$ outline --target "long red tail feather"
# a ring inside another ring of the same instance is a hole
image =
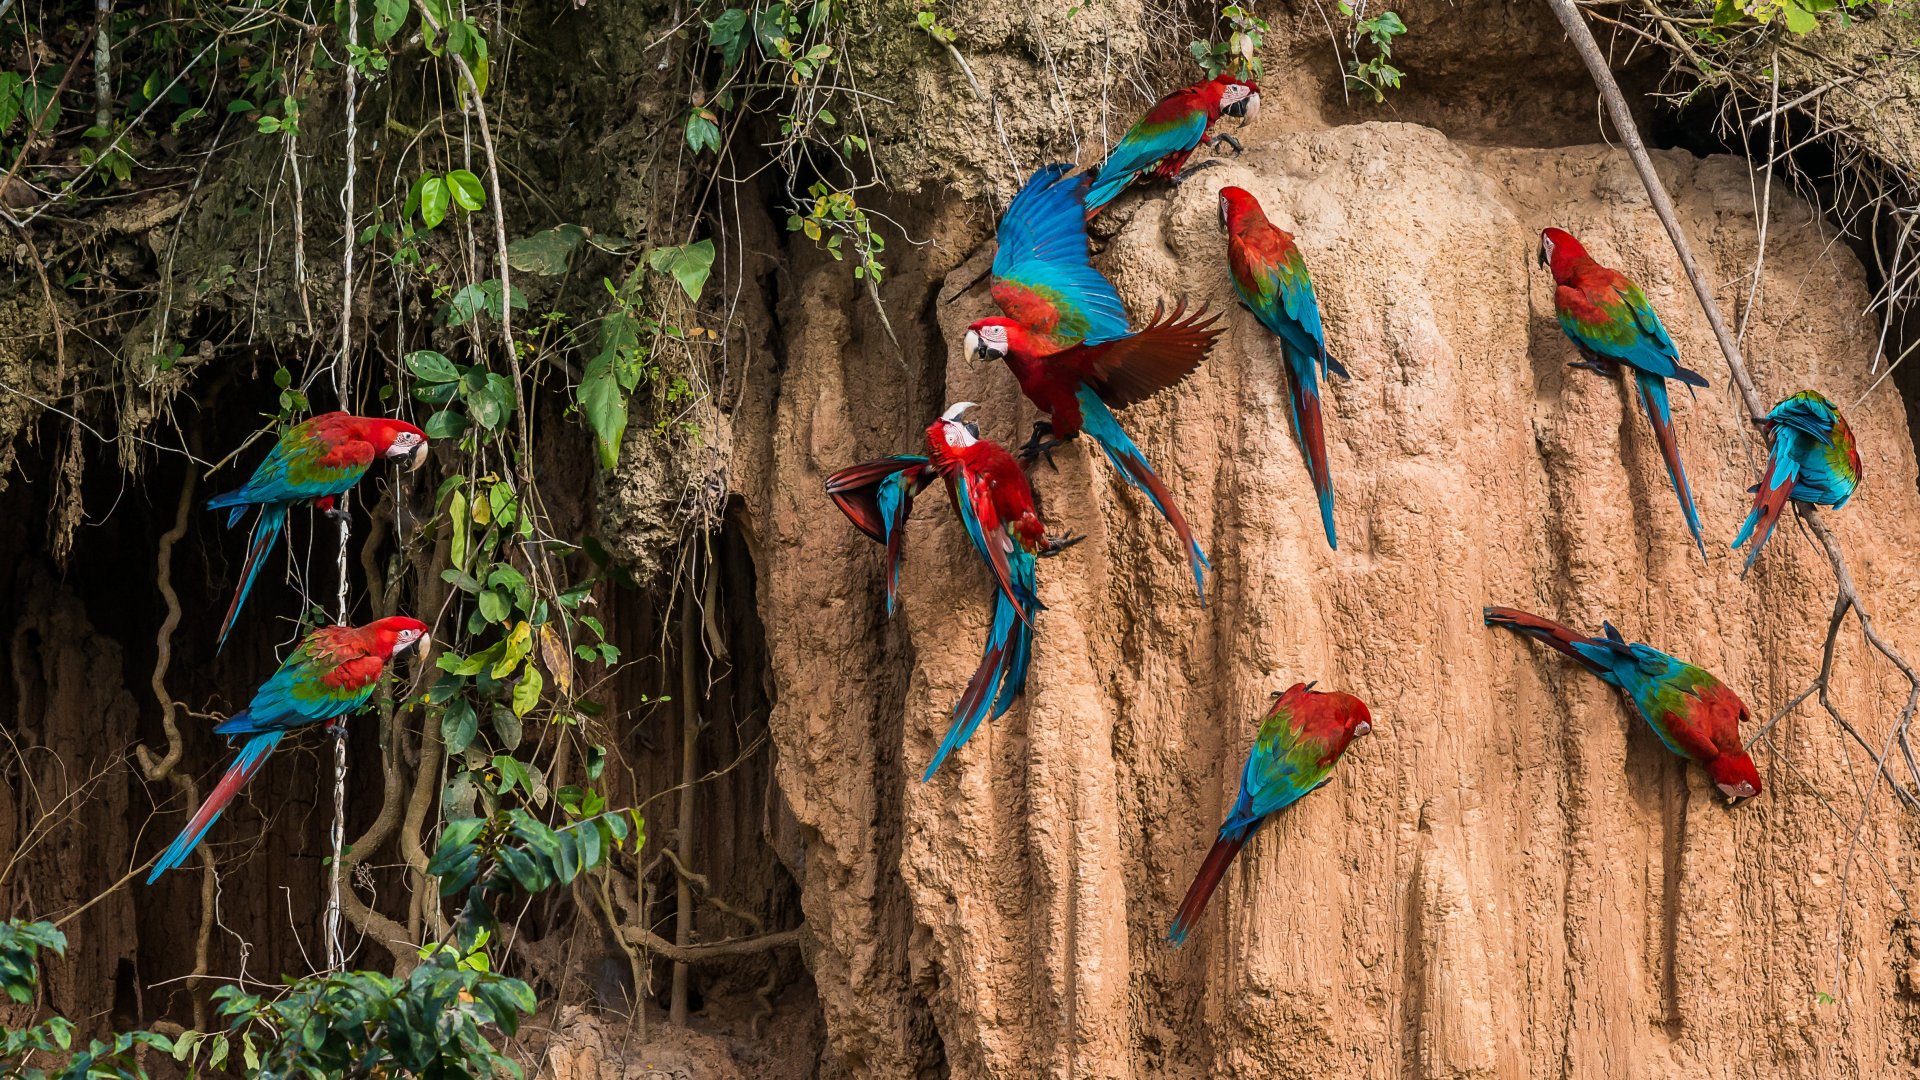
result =
[[[1228,867],[1246,842],[1245,837],[1230,839],[1219,839],[1211,848],[1177,912],[1167,939],[1174,945],[1182,943],[1199,920]]]
[[[1552,647],[1575,660],[1594,673],[1601,674],[1604,670],[1591,659],[1573,648],[1574,643],[1595,641],[1590,635],[1582,634],[1568,627],[1548,619],[1508,607],[1488,607],[1483,610],[1485,624],[1493,626],[1502,626],[1524,634]]]
[[[1704,561],[1708,558],[1701,532],[1697,511],[1684,468],[1681,462],[1664,382],[1662,377],[1633,369],[1644,407],[1691,533]]]

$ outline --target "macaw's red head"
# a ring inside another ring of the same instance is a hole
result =
[[[979,442],[979,433],[976,427],[962,418],[967,411],[976,407],[976,403],[963,401],[953,404],[928,427],[927,436],[931,456],[937,468],[949,465],[956,461],[960,453]]]
[[[1223,74],[1212,81],[1213,92],[1218,96],[1219,110],[1222,114],[1237,117],[1249,122],[1257,117],[1260,100],[1258,87],[1254,82]]]
[[[1549,268],[1557,281],[1564,280],[1574,263],[1590,257],[1579,241],[1565,230],[1550,227],[1542,231],[1538,256],[1541,265]]]
[[[1709,775],[1718,789],[1733,803],[1758,795],[1761,790],[1761,782],[1755,765],[1750,756],[1742,749],[1729,753],[1722,753],[1708,764]],[[1744,709],[1740,719],[1746,720]]]
[[[422,622],[411,617],[395,616],[376,620],[362,628],[370,639],[373,651],[383,659],[390,660],[412,649],[419,648],[424,649],[430,642],[429,627]]]
[[[374,417],[370,418],[359,418],[363,437],[374,446],[377,455],[390,460],[406,460],[409,472],[417,469],[427,460],[429,441],[423,430],[412,424],[395,419]]]
[[[978,320],[969,327],[964,340],[964,353],[976,361],[1002,359],[1025,342],[1025,328],[1013,320],[1005,317],[997,316]]]
[[[1239,232],[1243,222],[1265,222],[1265,216],[1262,206],[1253,195],[1242,188],[1231,186],[1221,189],[1219,206],[1221,226],[1231,232]]]
[[[1371,732],[1371,717],[1367,706],[1360,699],[1345,693],[1312,691],[1313,683],[1298,683],[1284,692],[1275,692],[1270,716],[1282,709],[1291,709],[1302,725],[1305,734],[1320,741],[1325,746],[1328,759],[1336,758],[1343,753],[1351,741]]]

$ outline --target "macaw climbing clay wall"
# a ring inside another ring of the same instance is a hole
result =
[[[1044,611],[1025,701],[978,733],[930,784],[916,779],[976,661],[990,590],[944,500],[931,499],[910,528],[899,615],[883,616],[880,554],[819,493],[827,471],[914,447],[938,402],[979,401],[983,435],[1018,443],[1035,417],[1000,364],[974,364],[957,347],[968,323],[992,311],[974,246],[984,231],[952,206],[931,215],[934,336],[886,348],[831,265],[807,273],[783,312],[785,363],[743,487],[772,664],[779,784],[809,839],[800,875],[831,1054],[855,1076],[910,1076],[939,1055],[955,1076],[1198,1077],[1905,1076],[1920,1054],[1915,948],[1900,898],[1914,889],[1914,822],[1835,722],[1812,707],[1786,718],[1757,750],[1766,794],[1730,810],[1606,688],[1552,652],[1481,626],[1483,603],[1514,603],[1597,631],[1601,620],[1719,673],[1756,712],[1749,734],[1816,674],[1833,591],[1825,560],[1787,523],[1746,581],[1727,549],[1763,453],[1641,184],[1622,154],[1600,145],[1504,150],[1393,122],[1293,131],[1273,112],[1241,135],[1250,149],[1174,191],[1122,197],[1097,260],[1136,313],[1181,294],[1228,312],[1224,345],[1181,387],[1124,414],[1214,558],[1210,606],[1200,607],[1167,528],[1081,441],[1034,474],[1050,524],[1090,538],[1039,568]],[[1861,403],[1876,335],[1860,265],[1807,204],[1776,188],[1759,285],[1752,180],[1742,160],[1667,152],[1657,159],[1768,400],[1814,385],[1850,410],[1868,482],[1833,523],[1882,629],[1909,652],[1920,645],[1920,562],[1903,526],[1920,515],[1903,402],[1885,386]],[[1639,406],[1619,382],[1572,370],[1535,240],[1544,224],[1565,226],[1645,287],[1687,360],[1714,384],[1675,403],[1676,422],[1713,559],[1695,553]],[[1299,241],[1317,285],[1332,350],[1354,375],[1325,396],[1342,550],[1328,551],[1289,423],[1275,342],[1232,302],[1213,192],[1229,182],[1250,189]],[[1311,679],[1369,701],[1375,724],[1321,790],[1253,840],[1187,946],[1166,948],[1164,929],[1223,816],[1269,691]],[[1888,738],[1906,683],[1842,631],[1832,705],[1876,747]]]

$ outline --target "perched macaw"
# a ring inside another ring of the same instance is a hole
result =
[[[236,526],[250,506],[261,508],[253,527],[239,585],[219,631],[218,646],[223,647],[241,607],[285,523],[290,506],[311,500],[324,512],[333,513],[334,499],[358,483],[376,458],[407,459],[409,470],[417,469],[426,459],[429,440],[420,428],[402,421],[332,412],[315,416],[288,428],[242,488],[209,499],[208,508],[231,508],[227,527]]]
[[[1671,378],[1695,387],[1708,387],[1706,378],[1680,365],[1677,349],[1640,287],[1620,273],[1597,263],[1571,234],[1555,227],[1541,233],[1539,260],[1554,275],[1557,321],[1585,359],[1571,365],[1611,376],[1620,364],[1632,369],[1645,408],[1692,535],[1704,559],[1706,554],[1700,523],[1680,456],[1671,417],[1665,380]]]
[[[213,727],[215,734],[246,737],[237,757],[182,831],[159,858],[147,880],[149,885],[168,870],[182,865],[218,817],[289,732],[324,722],[331,730],[340,719],[366,705],[389,661],[411,649],[424,647],[429,640],[427,625],[410,617],[389,617],[358,627],[330,626],[312,631],[255,694],[247,708]]]
[[[1315,293],[1302,256],[1290,234],[1270,224],[1256,198],[1239,187],[1224,187],[1220,193],[1221,224],[1227,233],[1229,267],[1237,293],[1259,322],[1280,339],[1289,379],[1292,424],[1315,486],[1328,545],[1337,548],[1333,508],[1333,490],[1325,444],[1319,381],[1330,373],[1348,378],[1347,370],[1329,355]]]
[[[1268,819],[1330,781],[1332,769],[1354,739],[1372,730],[1368,706],[1350,694],[1315,692],[1309,682],[1273,694],[1275,700],[1263,720],[1244,767],[1238,797],[1177,912],[1167,939],[1176,946],[1186,939],[1235,856]]]
[[[1641,643],[1628,644],[1611,623],[1603,624],[1605,637],[1588,637],[1560,624],[1512,608],[1490,607],[1483,610],[1486,625],[1502,626],[1542,642],[1571,657],[1604,682],[1621,690],[1670,751],[1705,767],[1715,786],[1732,802],[1753,797],[1761,791],[1760,775],[1740,739],[1740,723],[1747,719],[1747,709],[1738,696],[1708,672]]]
[[[1752,489],[1756,495],[1754,505],[1731,545],[1739,549],[1758,528],[1759,536],[1747,557],[1742,576],[1754,565],[1788,500],[1841,508],[1849,501],[1863,475],[1853,433],[1836,406],[1818,392],[1802,391],[1778,403],[1760,423],[1769,440],[1770,448],[1761,483]]]
[[[978,320],[967,331],[964,351],[977,359],[1004,359],[1027,397],[1050,418],[1038,425],[1022,456],[1046,452],[1086,430],[1130,484],[1148,496],[1185,546],[1197,587],[1204,602],[1204,571],[1210,565],[1162,480],[1110,412],[1142,400],[1181,381],[1202,361],[1221,331],[1203,309],[1183,321],[1184,303],[1163,321],[1161,311],[1141,330],[1131,330],[1122,301],[1110,282],[1091,266],[1081,205],[1088,181],[1085,176],[1068,177],[1069,165],[1057,164],[1040,168],[1016,196],[1000,222],[991,293],[1006,316]]]
[[[1213,79],[1177,90],[1158,101],[1117,143],[1097,171],[1097,178],[1085,201],[1085,217],[1090,218],[1143,174],[1176,184],[1192,173],[1217,162],[1208,161],[1183,174],[1182,169],[1191,153],[1203,144],[1222,140],[1239,152],[1243,149],[1239,141],[1226,134],[1208,135],[1209,129],[1223,113],[1251,122],[1259,112],[1259,90],[1254,82],[1223,74]]]
[[[1037,597],[1036,561],[1076,544],[1079,538],[1049,538],[1021,463],[999,444],[979,438],[977,430],[961,418],[975,404],[963,401],[952,406],[926,430],[929,456],[901,455],[853,466],[829,476],[826,489],[858,529],[888,546],[888,607],[893,610],[904,525],[915,495],[936,477],[945,480],[950,499],[976,550],[997,581],[994,610],[982,661],[953,710],[949,731],[922,776],[929,780],[948,755],[965,743],[983,720],[1001,717],[1023,691],[1031,653],[1034,617],[1043,606]]]

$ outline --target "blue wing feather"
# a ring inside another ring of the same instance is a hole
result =
[[[1145,119],[1136,124],[1115,146],[1098,170],[1097,179],[1085,200],[1088,214],[1095,212],[1120,194],[1139,174],[1152,168],[1169,155],[1196,147],[1203,136],[1209,121],[1206,113],[1195,111],[1174,124],[1151,128]]]
[[[1050,296],[1084,320],[1089,328],[1084,344],[1097,344],[1127,336],[1132,331],[1118,291],[1090,263],[1085,226],[1086,175],[1068,176],[1071,165],[1055,164],[1038,169],[1010,204],[998,227],[998,249],[993,266],[993,277]]]

